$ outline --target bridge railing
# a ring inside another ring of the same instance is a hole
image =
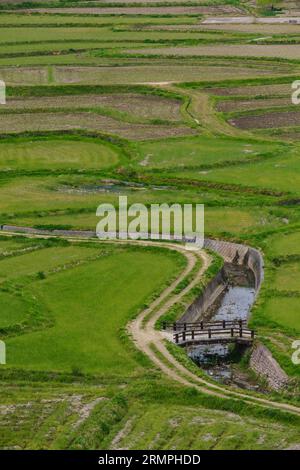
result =
[[[232,327],[230,328],[213,329],[209,328],[204,330],[199,330],[195,329],[186,331],[186,330],[181,331],[174,334],[174,340],[176,344],[180,343],[184,343],[190,340],[192,341],[197,340],[201,341],[208,340],[215,338],[225,339],[238,338],[243,338],[249,340],[253,340],[255,335],[255,331],[247,328],[238,328]]]
[[[237,319],[235,320],[226,320],[206,322],[205,321],[193,322],[175,322],[173,323],[163,322],[162,325],[163,330],[170,329],[174,331],[183,330],[193,330],[191,329],[207,330],[208,328],[215,329],[225,329],[231,327],[237,327],[242,328],[247,325],[247,320],[241,319]]]

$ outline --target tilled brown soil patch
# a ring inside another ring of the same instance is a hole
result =
[[[0,115],[0,134],[46,131],[69,130],[78,129],[116,135],[133,140],[155,139],[159,138],[181,136],[194,134],[196,131],[185,126],[175,126],[136,124],[127,123],[122,121],[118,121],[112,118],[91,113],[30,113],[10,114]]]
[[[243,12],[243,10],[237,7],[229,5],[214,6],[177,6],[133,7],[109,7],[71,8],[73,7],[65,8],[38,8],[22,10],[14,10],[18,12],[29,12],[52,13],[84,14],[102,15],[109,14],[113,14],[120,15],[118,14],[147,15],[155,15],[164,14],[173,15],[202,14],[210,14],[214,15],[231,14],[237,14]]]
[[[254,23],[252,24],[207,24],[193,25],[193,30],[196,25],[198,30],[201,26],[201,30],[212,31],[230,31],[234,32],[255,33],[261,34],[262,37],[269,36],[276,34],[295,34],[300,33],[300,28],[299,24],[262,24]]]
[[[300,59],[300,48],[298,44],[278,45],[261,45],[251,44],[235,45],[229,44],[231,45],[224,45],[180,47],[162,47],[158,49],[156,48],[147,48],[147,51],[140,49],[135,49],[126,51],[127,53],[140,54],[148,54],[146,55],[156,54],[170,56],[203,56],[242,57],[273,58],[296,59]]]
[[[144,95],[129,93],[128,94],[74,95],[55,96],[47,97],[10,98],[6,102],[5,110],[26,110],[31,109],[36,110],[50,108],[82,108],[103,107],[112,108],[135,116],[139,118],[148,119],[162,119],[166,120],[177,121],[181,119],[180,108],[181,101],[153,95]]]
[[[271,36],[275,34],[300,34],[300,25],[286,24],[256,24],[258,23],[250,24],[206,24],[200,23],[198,24],[161,24],[143,25],[143,29],[147,30],[188,31],[206,32],[213,31],[237,32],[254,33],[259,33],[262,37]]]
[[[239,87],[232,87],[208,88],[205,90],[207,93],[219,96],[257,96],[280,95],[284,95],[291,96],[291,81],[284,84],[270,85],[249,86]]]
[[[281,72],[279,68],[275,71],[267,67],[265,68],[246,66],[237,67],[200,65],[174,65],[170,64],[164,65],[156,65],[153,59],[153,65],[133,65],[114,67],[87,67],[58,66],[54,67],[54,79],[56,83],[65,84],[132,84],[159,83],[167,81],[173,82],[190,81],[205,81],[213,79],[219,80],[249,77],[266,76],[275,75]]]
[[[276,128],[292,126],[296,126],[300,125],[300,109],[299,111],[266,113],[267,114],[257,115],[245,116],[232,119],[228,122],[233,125],[242,129],[253,129]]]
[[[6,5],[7,4],[21,4],[25,2],[22,0],[1,0],[0,3],[1,5],[1,3]],[[41,1],[39,0],[30,0],[30,3],[41,3]],[[50,3],[55,1],[57,0],[47,0],[47,3]]]
[[[292,142],[299,141],[300,139],[300,127],[296,128],[290,127],[292,128],[284,128],[276,129],[276,138],[280,139],[281,140],[294,141]],[[269,132],[265,130],[258,131],[260,130],[256,130],[256,132],[261,132],[263,136],[267,133],[269,135],[273,135],[272,130],[271,128],[270,132]]]
[[[172,62],[164,58],[164,63],[159,63],[155,57],[148,59],[143,59],[143,64],[136,65],[136,59],[126,59],[124,66],[96,66],[92,67],[86,66],[53,66],[53,79],[56,84],[85,84],[89,85],[100,84],[122,84],[159,83],[167,81],[173,82],[190,81],[204,81],[211,80],[212,75],[215,80],[231,79],[236,78],[278,75],[284,73],[290,73],[290,68],[276,68],[270,64],[249,64],[245,61],[237,67],[228,67],[226,64],[222,65],[211,65],[204,63],[183,64],[181,59],[181,64],[167,63]],[[47,67],[38,66],[36,67],[0,67],[0,80],[4,80],[7,85],[39,85],[48,84],[48,72]]]
[[[18,85],[41,84],[47,84],[48,77],[47,68],[45,67],[24,67],[20,68],[14,67],[5,67],[0,69],[0,80],[4,80],[8,84]]]
[[[218,111],[227,112],[236,112],[250,110],[287,106],[291,105],[291,97],[282,98],[261,99],[239,100],[234,100],[222,101],[218,103],[216,107]]]

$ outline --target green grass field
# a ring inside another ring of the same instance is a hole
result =
[[[115,166],[119,161],[119,151],[112,146],[104,143],[86,139],[81,141],[76,140],[50,139],[52,140],[30,141],[1,143],[0,148],[0,152],[1,162],[0,171],[11,170],[24,170],[29,171],[67,169],[77,169],[86,168],[101,169]]]
[[[18,323],[22,321],[26,318],[26,305],[22,298],[20,298],[9,293],[4,292],[0,292],[1,309],[1,313],[0,328],[6,327],[13,324]]]
[[[278,297],[271,299],[267,303],[265,307],[265,311],[268,318],[273,321],[281,327],[291,329],[289,330],[294,330],[297,335],[300,331],[299,303],[299,297],[291,298],[282,296],[284,297]]]
[[[270,237],[268,245],[272,253],[276,256],[286,256],[291,255],[300,254],[300,232],[296,230],[296,231],[289,233],[290,232],[285,233],[281,233],[281,234]]]
[[[77,368],[84,373],[93,373],[101,375],[134,375],[141,372],[141,368],[121,339],[121,331],[132,316],[136,315],[139,309],[148,298],[171,278],[177,270],[176,261],[163,253],[149,252],[145,253],[141,250],[116,252],[103,248],[99,259],[52,274],[44,280],[36,281],[30,285],[30,290],[47,309],[54,323],[51,328],[17,337],[7,340],[7,353],[10,367],[14,367],[42,371],[70,371]],[[72,248],[67,258],[67,251],[71,248],[61,248],[62,254],[58,248],[53,248],[57,260],[53,259],[52,248],[44,249],[38,263],[35,258],[39,253],[24,256],[30,257],[27,264],[22,262],[22,271],[17,275],[31,274],[34,266],[42,271],[53,269],[56,263],[64,264],[76,261],[76,253],[72,253],[76,247]],[[100,253],[99,249],[77,248],[79,257],[87,256],[90,258]],[[17,258],[8,260],[3,268],[11,271],[14,265],[19,266],[20,260]],[[10,279],[15,278],[11,274]]]
[[[300,271],[299,273],[300,267],[299,262],[295,261],[294,263],[288,263],[283,265],[277,270],[276,274],[275,283],[275,287],[279,290],[300,291]]]
[[[117,449],[124,446],[129,450],[138,448],[163,449],[169,450],[189,447],[196,450],[229,449],[241,449],[246,445],[247,449],[288,448],[293,447],[298,437],[297,426],[292,423],[276,422],[260,416],[251,408],[252,416],[242,415],[222,409],[217,402],[214,403],[202,397],[194,397],[170,383],[166,394],[166,382],[159,383],[154,378],[150,389],[144,383],[134,387],[123,386],[123,392],[117,392],[115,398],[111,396],[111,388],[102,385],[97,387],[62,384],[53,384],[52,390],[36,383],[34,397],[29,387],[23,387],[19,390],[7,387],[3,392],[3,404],[9,411],[6,416],[8,431],[1,436],[1,446],[16,446],[23,449],[37,449],[41,448],[54,449],[61,447],[72,449]],[[87,406],[92,409],[90,419],[83,422],[82,415]],[[99,420],[103,425],[99,430]]]
[[[264,445],[271,445],[274,440],[281,441],[280,429],[269,430],[266,424],[255,420],[245,419],[239,420],[235,414],[224,414],[217,411],[207,410],[185,406],[172,405],[165,407],[155,404],[145,408],[137,406],[133,408],[127,421],[128,433],[120,438],[118,444],[130,449],[137,447],[142,448],[161,448],[166,449],[190,447],[195,450],[199,449],[204,450],[239,449],[242,440],[247,449],[258,448],[263,434],[266,441]],[[288,441],[293,436],[287,436]],[[245,433],[243,427],[247,429]]]
[[[255,163],[248,163],[244,165],[239,165],[232,167],[208,169],[205,173],[199,172],[179,172],[177,176],[189,179],[193,177],[196,180],[203,180],[215,183],[238,184],[244,186],[251,186],[255,188],[263,188],[285,192],[299,195],[299,159],[297,158],[298,148],[295,152],[296,155],[283,157],[277,157],[260,161]]]
[[[78,195],[63,202],[64,192],[60,199],[56,198],[56,203],[55,210],[49,211],[49,214],[37,212],[30,215],[22,215],[22,212],[16,217],[12,215],[9,220],[10,224],[17,225],[40,228],[50,226],[54,228],[68,228],[88,230],[94,230],[99,220],[94,209],[95,201],[99,204],[108,202],[113,204],[118,205],[118,200],[116,195],[111,195],[107,198],[105,193],[103,194],[82,197]],[[284,226],[285,222],[282,218],[274,216],[267,210],[259,208],[246,209],[242,208],[226,207],[222,209],[215,207],[207,207],[204,218],[206,232],[218,235],[225,233],[244,235],[280,226]],[[146,204],[149,200],[149,193],[146,192],[141,199],[138,194],[130,195],[128,199],[129,204],[145,200]],[[83,213],[82,208],[83,202],[87,206],[91,206],[91,210]],[[160,195],[159,201],[153,196],[153,202],[162,202],[162,196]],[[7,215],[2,215],[0,220],[7,221]],[[64,210],[67,205],[68,210]]]
[[[138,164],[146,169],[162,169],[166,168],[171,169],[185,167],[192,167],[211,166],[221,164],[225,162],[233,162],[247,160],[253,158],[263,158],[264,154],[277,153],[281,153],[282,149],[279,145],[267,143],[259,143],[233,139],[202,135],[193,138],[185,139],[179,139],[172,141],[144,143],[138,145],[137,150],[137,156]]]
[[[75,246],[73,247],[50,247],[38,250],[32,253],[27,253],[21,254],[17,257],[8,257],[1,260],[1,281],[34,274],[40,271],[50,271],[54,270],[61,265],[78,262],[82,259],[96,256],[98,252],[96,248],[84,250]],[[19,269],[15,269],[17,265]]]

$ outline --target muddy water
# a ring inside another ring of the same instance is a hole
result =
[[[213,321],[226,320],[236,320],[240,319],[247,320],[249,316],[250,309],[255,299],[255,289],[249,287],[245,287],[233,286],[234,287],[229,287],[222,301],[221,305],[216,312],[212,319]]]
[[[110,193],[121,194],[129,192],[150,189],[150,190],[159,191],[170,189],[169,187],[165,186],[160,186],[150,185],[146,187],[142,184],[138,183],[134,183],[123,181],[105,181],[98,184],[83,184],[78,186],[60,185],[56,190],[60,192],[73,193]]]
[[[243,389],[248,390],[258,391],[264,394],[266,391],[261,385],[257,384],[254,378],[250,373],[246,371],[242,371],[236,367],[229,363],[230,364],[223,363],[223,364],[205,368],[206,373],[216,381],[223,384],[228,385],[233,385]]]

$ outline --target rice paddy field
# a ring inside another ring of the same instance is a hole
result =
[[[0,79],[6,83],[6,105],[0,104],[0,224],[50,230],[95,230],[98,220],[96,209],[100,203],[118,204],[119,194],[128,196],[128,204],[205,203],[205,234],[209,237],[247,244],[263,252],[266,278],[251,312],[250,325],[257,331],[257,339],[267,347],[289,378],[289,387],[281,391],[247,392],[232,399],[229,392],[238,393],[237,387],[224,387],[224,395],[208,393],[204,386],[188,386],[164,373],[157,360],[164,361],[153,344],[147,356],[137,347],[127,327],[168,288],[178,279],[187,284],[189,260],[181,253],[160,245],[148,246],[60,237],[25,237],[21,233],[0,231],[0,339],[6,343],[7,364],[0,364],[0,449],[188,449],[192,450],[245,449],[299,449],[299,405],[300,366],[292,362],[293,344],[300,336],[300,107],[291,102],[292,83],[300,78],[300,14],[293,2],[277,2],[278,8],[273,13],[248,1],[136,1],[82,2],[6,0],[0,4]],[[272,399],[279,407],[258,406],[254,399]],[[210,274],[209,267],[197,288],[203,288]],[[188,370],[196,366],[184,356],[182,362]],[[240,368],[249,370],[245,359]]]

